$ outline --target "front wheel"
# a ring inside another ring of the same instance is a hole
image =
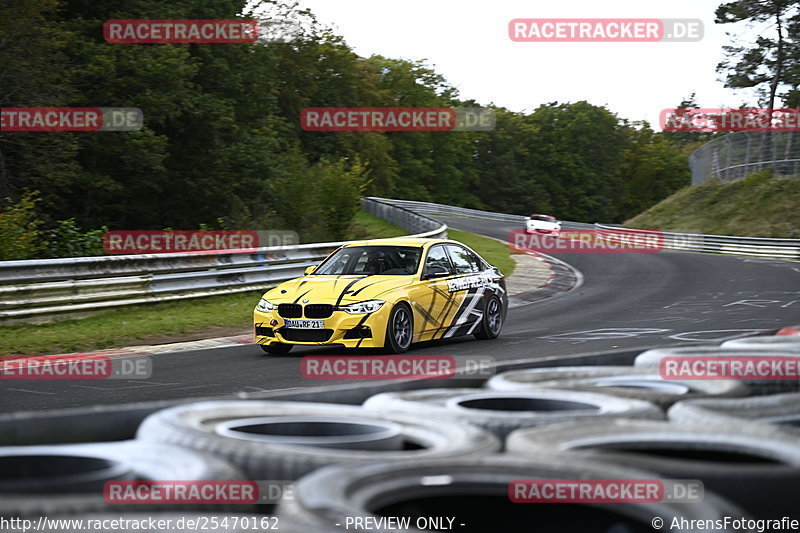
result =
[[[402,303],[395,306],[392,310],[389,317],[384,345],[384,349],[391,353],[402,353],[408,351],[411,344],[413,333],[413,317],[410,308],[406,305]]]
[[[281,355],[286,354],[291,351],[294,345],[282,343],[273,343],[268,345],[261,344],[260,346],[262,350],[268,354],[277,355]]]
[[[479,339],[493,339],[498,337],[502,328],[503,322],[502,304],[500,300],[496,295],[492,295],[487,301],[481,321],[474,335]]]

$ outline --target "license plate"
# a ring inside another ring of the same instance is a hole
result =
[[[287,328],[310,329],[324,329],[324,320],[313,320],[291,319],[285,319],[285,325]]]

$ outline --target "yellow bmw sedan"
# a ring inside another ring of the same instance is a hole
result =
[[[268,354],[286,354],[296,345],[338,345],[350,348],[382,348],[391,353],[407,352],[412,343],[471,334],[481,339],[493,339],[499,335],[507,313],[508,302],[504,275],[467,246],[454,241],[438,239],[384,239],[346,244],[334,251],[319,266],[307,268],[305,276],[285,282],[265,293],[254,310],[255,341]]]

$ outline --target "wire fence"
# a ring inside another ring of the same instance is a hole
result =
[[[771,169],[774,176],[800,177],[800,132],[737,132],[720,137],[701,146],[690,155],[689,162],[692,174],[692,186],[713,178],[725,181],[735,180],[762,170]]]

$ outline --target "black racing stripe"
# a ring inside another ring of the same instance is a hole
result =
[[[372,286],[377,284],[381,282],[376,281],[376,282],[371,283],[366,285],[365,286],[358,289],[352,293],[351,292],[351,296],[355,296],[365,289]]]
[[[469,329],[473,324],[469,322],[458,326],[455,326],[461,316],[465,314],[471,300],[479,291],[482,287],[469,288],[462,303],[462,307],[453,319],[452,324],[443,335],[447,334],[449,330],[455,328],[453,335],[454,337],[464,333],[458,333],[462,330],[469,331]],[[470,313],[474,312],[480,308],[476,305]],[[486,291],[484,291],[484,298],[486,295]]]
[[[435,318],[431,315],[430,311],[425,309],[418,305],[414,305],[414,309],[422,315],[424,321],[422,325],[422,331],[424,331],[425,326],[430,322],[434,322]]]
[[[339,296],[335,304],[335,307],[338,307],[349,289],[355,284],[360,281],[364,279],[363,277],[354,280],[349,283],[344,289]]]
[[[433,291],[433,293],[429,307],[423,314],[423,317],[425,320],[421,331],[425,331],[427,326],[428,322],[435,323],[436,319],[433,317],[432,312],[436,302],[436,295],[442,292],[434,285],[430,287]]]
[[[359,327],[363,325],[368,318],[373,313],[368,313],[363,317],[353,329],[359,328]],[[359,348],[361,344],[365,339],[366,338],[362,337],[358,341],[355,347],[355,348]]]
[[[310,290],[307,291],[296,298],[292,303],[296,304],[301,298],[310,292]]]
[[[466,312],[472,299],[478,292],[478,288],[470,288],[464,296],[461,307],[454,317],[452,321],[453,324],[457,323],[458,321]]]
[[[442,311],[437,319],[440,325],[434,333],[432,338],[435,338],[441,331],[449,326],[449,324],[444,324],[443,321],[452,308],[456,302],[456,292],[449,292],[445,294],[447,294],[448,300]]]

